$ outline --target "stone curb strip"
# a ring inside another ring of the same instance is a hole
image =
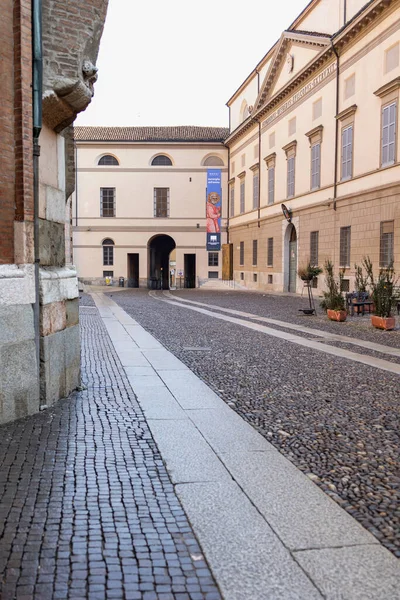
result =
[[[400,562],[355,520],[337,505],[226,404],[179,360],[168,351],[110,298],[101,294],[93,294],[94,300],[147,420],[185,511],[207,559],[225,600],[309,600],[325,598],[329,600],[400,600]]]

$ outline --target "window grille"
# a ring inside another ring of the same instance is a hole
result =
[[[252,264],[253,266],[257,266],[258,256],[258,240],[253,240],[252,253]]]
[[[318,266],[318,262],[319,242],[319,231],[314,231],[310,233],[310,264],[313,266]]]
[[[103,166],[118,166],[119,164],[118,160],[113,156],[111,155],[105,155],[98,160],[98,165]]]
[[[164,155],[160,155],[155,157],[152,161],[151,165],[154,166],[172,166],[172,163],[171,159],[167,156]]]
[[[351,237],[351,227],[349,226],[340,228],[340,267],[350,267],[350,259]]]
[[[381,222],[380,227],[380,267],[388,267],[393,263],[394,259],[394,221],[387,221],[385,222]]]
[[[154,217],[161,218],[165,218],[169,217],[169,188],[154,188]]]
[[[115,217],[115,188],[100,188],[100,217]]]
[[[273,238],[271,237],[272,238],[268,238],[267,245],[267,265],[268,267],[272,267],[273,265]]]
[[[218,267],[219,263],[219,256],[218,252],[209,252],[208,255],[208,266],[214,266]]]
[[[240,249],[239,262],[240,266],[243,266],[244,264],[244,242],[240,242]]]

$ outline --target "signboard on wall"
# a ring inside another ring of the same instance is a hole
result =
[[[207,251],[219,251],[221,248],[221,200],[222,196],[221,177],[221,169],[208,169],[207,172],[206,208],[206,210]]]

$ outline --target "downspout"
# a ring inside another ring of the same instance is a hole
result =
[[[347,19],[347,0],[344,0],[344,25],[346,25]]]
[[[339,55],[331,38],[331,46],[334,53],[336,57],[336,89],[335,122],[335,139],[334,162],[334,178],[333,207],[336,212],[336,208],[337,209],[336,205],[337,195],[337,184],[338,158],[339,136],[339,122],[337,116],[339,113],[339,84],[340,68]]]
[[[32,87],[33,121],[33,189],[34,211],[34,271],[35,291],[34,314],[35,342],[38,383],[40,380],[40,319],[39,276],[40,251],[39,246],[39,161],[40,151],[39,138],[42,127],[42,91],[43,69],[42,46],[42,0],[32,0],[32,55],[33,61],[32,66],[33,70],[32,77],[33,82]]]
[[[258,189],[258,229],[261,225],[260,222],[261,210],[260,212],[261,202],[261,170],[262,172],[261,165],[261,122],[259,119],[258,124],[258,158],[259,166]],[[257,70],[257,76],[258,80],[257,83],[258,95],[260,90],[260,74]]]
[[[227,244],[229,244],[229,227],[230,207],[230,183],[229,185],[230,177],[230,147],[228,147],[228,179],[227,200]]]
[[[76,140],[74,140],[75,152],[75,211],[76,215],[75,216],[75,222],[76,228],[78,225],[78,175],[77,160],[78,156]]]

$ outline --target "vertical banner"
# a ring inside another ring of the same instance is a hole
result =
[[[221,180],[221,169],[208,169],[207,172],[206,208],[206,213],[207,247],[207,251],[219,251],[221,248],[221,200],[222,193]]]

